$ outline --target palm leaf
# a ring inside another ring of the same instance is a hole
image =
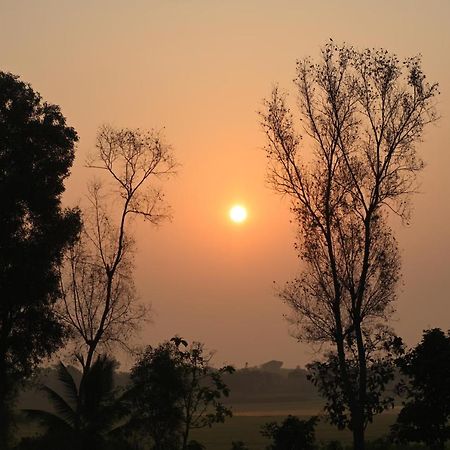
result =
[[[74,406],[78,404],[79,398],[78,393],[78,389],[74,380],[72,376],[65,365],[61,361],[58,368],[58,380],[61,382],[64,389],[64,397],[71,401]]]
[[[43,386],[42,389],[47,395],[49,399],[56,411],[65,421],[68,425],[73,427],[77,421],[77,417],[76,413],[68,403],[56,392],[52,389],[47,386]]]
[[[49,429],[53,430],[57,430],[62,433],[72,433],[73,431],[72,427],[62,418],[55,414],[46,411],[31,409],[25,409],[21,411],[23,411],[29,419],[34,420],[40,423]]]

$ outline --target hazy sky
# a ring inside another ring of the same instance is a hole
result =
[[[320,48],[331,37],[338,43],[346,42],[358,47],[383,47],[403,57],[422,53],[424,70],[431,81],[440,81],[439,111],[442,117],[438,124],[428,128],[420,152],[428,165],[421,177],[421,194],[414,198],[414,215],[411,227],[398,227],[398,238],[402,251],[404,276],[394,326],[410,345],[416,343],[425,327],[450,327],[450,57],[450,1],[375,1],[201,0],[103,0],[0,0],[0,70],[17,73],[47,100],[57,104],[80,136],[76,160],[64,199],[69,205],[80,201],[85,193],[85,185],[92,172],[82,166],[86,155],[94,146],[96,129],[102,124],[147,128],[165,128],[166,136],[182,166],[177,177],[166,184],[167,198],[173,209],[173,221],[156,229],[141,222],[135,231],[138,246],[136,282],[141,300],[151,302],[155,312],[153,323],[144,329],[141,342],[154,344],[177,333],[188,339],[204,341],[209,348],[217,350],[216,363],[257,364],[273,358],[283,360],[287,366],[303,365],[314,357],[313,351],[290,337],[283,316],[287,311],[275,295],[273,280],[281,284],[296,274],[300,265],[293,250],[294,228],[289,222],[289,204],[273,194],[265,184],[265,155],[261,149],[264,143],[256,114],[275,82],[292,92],[296,58],[318,56]],[[249,208],[249,220],[240,227],[229,223],[227,209],[238,200]]]

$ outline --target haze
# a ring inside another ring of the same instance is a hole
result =
[[[151,303],[154,311],[153,323],[144,326],[139,343],[155,344],[177,333],[188,339],[204,341],[208,348],[217,350],[216,363],[258,364],[271,359],[283,360],[286,366],[304,365],[313,358],[313,350],[290,337],[283,316],[288,311],[275,294],[274,281],[280,285],[296,274],[300,266],[293,247],[295,228],[290,224],[289,203],[276,196],[265,184],[264,138],[258,123],[257,111],[275,83],[292,92],[291,101],[295,102],[292,81],[297,57],[318,56],[321,47],[330,38],[339,43],[346,42],[358,47],[383,47],[404,57],[421,53],[427,78],[440,83],[439,111],[442,120],[428,128],[419,151],[428,165],[421,176],[421,193],[414,198],[414,215],[410,226],[395,225],[403,259],[403,285],[393,326],[409,345],[415,344],[426,327],[448,328],[450,321],[450,206],[450,130],[450,61],[446,52],[450,46],[450,4],[446,1],[308,2],[302,1],[216,0],[116,1],[38,1],[0,2],[0,51],[3,70],[18,74],[47,100],[60,105],[63,113],[80,136],[76,162],[67,184],[65,201],[69,206],[82,201],[91,172],[83,166],[85,158],[94,145],[96,129],[105,122],[118,126],[165,129],[165,134],[181,164],[178,176],[165,184],[166,197],[173,210],[173,221],[156,228],[140,222],[135,229],[138,248],[136,282],[141,300]],[[237,226],[228,219],[229,208],[236,203],[247,206],[249,214],[246,222]]]

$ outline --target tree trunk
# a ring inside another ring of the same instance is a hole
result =
[[[8,444],[10,436],[10,423],[11,419],[10,414],[11,413],[9,405],[7,376],[4,370],[4,364],[0,363],[0,428],[0,450],[5,450],[8,448]]]
[[[355,449],[362,450],[364,449],[364,423],[366,407],[367,387],[367,369],[366,352],[361,328],[359,319],[355,319],[355,331],[358,353],[358,367],[359,377],[357,401],[357,419],[356,421],[357,427],[354,431],[354,441]]]
[[[352,413],[352,417],[353,431],[352,429],[353,437],[353,450],[365,450],[365,440],[364,433],[365,435],[364,423],[361,411],[356,411]]]
[[[185,429],[183,433],[182,450],[186,450],[188,444],[188,440],[190,428],[190,421],[188,417],[186,420]]]
[[[5,326],[4,321],[0,326],[0,450],[6,450],[10,439],[11,427],[11,412],[10,403],[13,395],[12,388],[8,374],[6,358],[7,352],[9,332],[8,330],[10,327]]]
[[[360,398],[356,396],[349,380],[347,370],[347,363],[345,357],[345,353],[342,335],[336,338],[336,343],[340,369],[343,386],[345,392],[348,398],[353,437],[354,450],[365,450],[365,440],[364,436],[365,432],[364,423],[363,405],[361,403]],[[340,323],[339,315],[337,318],[339,319],[338,323]],[[359,391],[361,386],[357,386]]]

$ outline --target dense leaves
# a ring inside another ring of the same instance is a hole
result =
[[[315,428],[318,421],[318,417],[312,417],[307,420],[302,420],[297,417],[289,415],[281,424],[274,422],[267,423],[262,428],[261,434],[266,437],[272,440],[272,442],[267,448],[267,450],[315,450]]]
[[[64,330],[53,314],[53,304],[59,298],[58,281],[58,267],[65,249],[75,238],[79,229],[79,215],[77,210],[64,210],[61,206],[61,196],[64,190],[64,179],[68,176],[74,157],[74,146],[78,138],[74,129],[67,126],[58,106],[46,103],[30,86],[9,73],[0,72],[0,195],[1,201],[0,224],[0,434],[7,421],[6,401],[14,392],[14,382],[25,378],[39,362],[58,348],[62,341]],[[0,440],[6,439],[0,435]]]
[[[394,396],[393,384],[391,390],[386,393],[386,388],[394,379],[396,368],[395,362],[397,357],[403,353],[403,344],[401,339],[393,334],[389,329],[380,328],[367,337],[366,343],[367,373],[367,389],[364,414],[364,428],[373,420],[373,417],[386,409],[394,406]],[[312,381],[326,400],[325,409],[331,422],[340,429],[348,428],[352,430],[352,424],[347,393],[343,388],[342,373],[340,369],[338,357],[335,353],[329,353],[323,361],[316,361],[308,365],[308,379]],[[347,357],[348,370],[354,397],[358,396],[359,374],[357,361],[349,356]]]
[[[211,426],[215,423],[222,422],[232,413],[222,402],[222,398],[229,396],[229,389],[222,379],[223,373],[231,373],[235,370],[229,365],[216,370],[210,367],[211,355],[205,353],[202,343],[195,342],[190,345],[181,337],[175,337],[155,348],[148,347],[132,370],[132,386],[130,393],[132,415],[128,428],[137,429],[152,438],[155,449],[180,448],[184,450],[193,445],[189,440],[190,430]]]
[[[439,329],[426,330],[421,342],[399,361],[401,373],[408,378],[399,385],[400,393],[406,396],[406,400],[402,409],[392,430],[394,437],[401,442],[422,442],[434,449],[444,449],[446,440],[450,440],[450,332],[445,333]]]

